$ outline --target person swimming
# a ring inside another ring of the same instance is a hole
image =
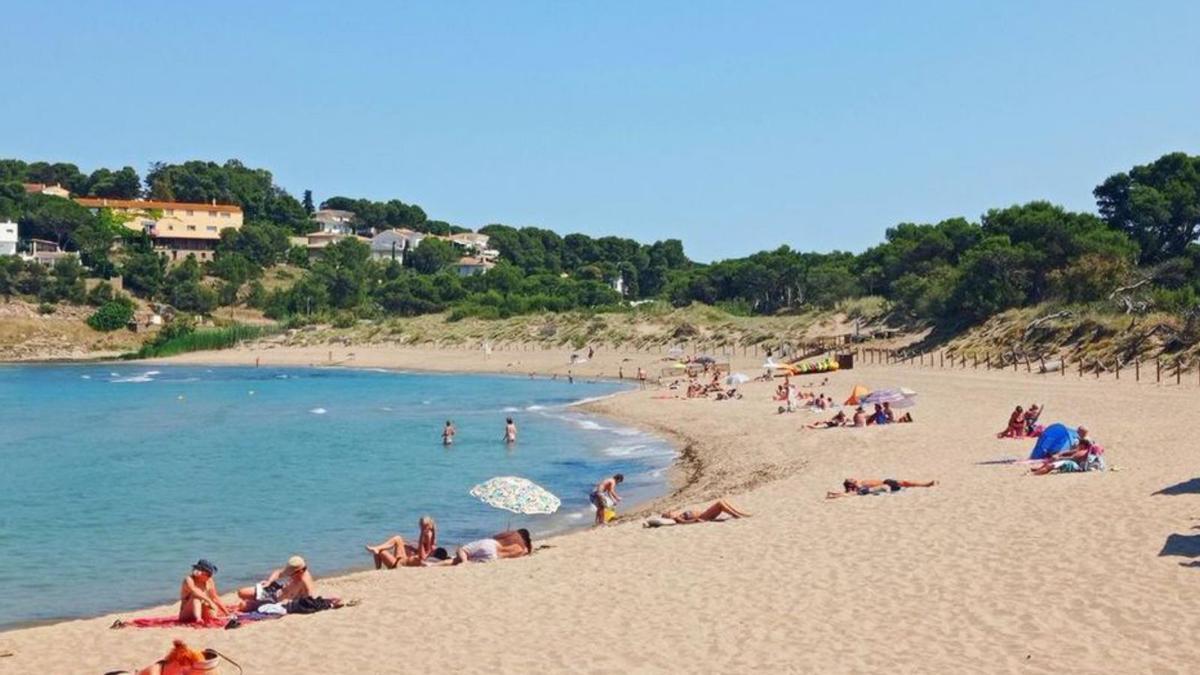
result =
[[[506,420],[505,430],[503,439],[506,444],[514,444],[517,439],[517,429],[512,417],[508,417]]]
[[[442,438],[443,445],[449,446],[453,444],[453,440],[456,434],[456,429],[450,420],[447,420],[443,429]]]

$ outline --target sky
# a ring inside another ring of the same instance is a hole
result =
[[[62,2],[10,4],[0,27],[0,157],[74,162],[84,170],[131,165],[144,175],[150,162],[235,159],[273,171],[277,183],[298,197],[309,188],[318,200],[337,195],[418,203],[431,217],[472,228],[495,223],[652,240],[679,237],[690,257],[706,262],[786,245],[799,250],[861,250],[882,240],[886,228],[901,222],[934,222],[1039,198],[1077,210],[1096,210],[1090,191],[1106,177],[1176,150],[1200,155],[1199,2],[852,2],[367,2]]]

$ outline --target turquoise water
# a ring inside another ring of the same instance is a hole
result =
[[[472,486],[496,475],[523,475],[557,494],[564,504],[555,516],[513,517],[512,526],[529,526],[538,536],[589,523],[588,491],[600,476],[620,471],[628,478],[623,491],[636,500],[661,495],[673,451],[660,439],[573,411],[570,402],[617,392],[620,385],[495,376],[437,375],[337,369],[214,368],[103,364],[0,367],[0,626],[50,619],[92,615],[171,601],[191,563],[203,556],[219,565],[218,586],[223,592],[259,577],[294,554],[304,555],[317,576],[370,566],[362,545],[397,533],[414,538],[419,516],[430,513],[438,522],[440,542],[449,546],[506,528],[510,514],[489,508],[467,494]],[[446,419],[454,420],[459,431],[454,446],[443,448],[439,434]],[[508,414],[519,426],[519,442],[511,449],[501,441]]]

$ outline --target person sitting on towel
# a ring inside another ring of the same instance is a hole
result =
[[[217,571],[217,567],[206,559],[201,559],[192,566],[192,572],[183,580],[180,591],[179,621],[188,623],[207,620],[220,616],[227,615],[232,611],[222,603],[213,578]]]
[[[313,597],[317,595],[314,579],[310,572],[304,559],[300,556],[294,555],[289,559],[284,567],[274,570],[265,580],[250,587],[243,588],[238,591],[242,611],[252,611],[261,604],[282,603],[306,597]]]

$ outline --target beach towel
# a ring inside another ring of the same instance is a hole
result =
[[[656,517],[647,518],[645,526],[655,528],[659,527],[676,525],[677,524],[675,520],[670,518]]]
[[[1075,447],[1078,443],[1078,436],[1075,428],[1070,428],[1060,422],[1047,426],[1038,439],[1030,455],[1029,459],[1043,459],[1053,454]]]
[[[279,618],[283,615],[273,615],[254,612],[243,612],[230,617],[219,618],[215,617],[200,621],[184,622],[179,620],[177,616],[153,617],[145,617],[119,621],[121,627],[148,628],[181,628],[204,629],[216,629],[223,628],[234,618],[241,623],[252,622],[267,619]]]

